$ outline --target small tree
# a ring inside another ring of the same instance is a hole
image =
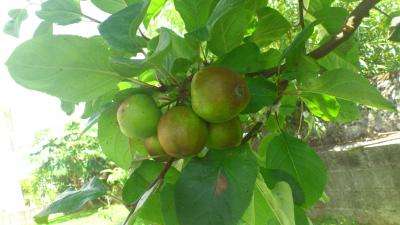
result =
[[[301,116],[305,112],[320,120],[346,122],[354,120],[358,114],[358,104],[395,111],[394,106],[389,102],[359,74],[360,66],[357,32],[363,20],[380,0],[345,1],[333,6],[333,0],[284,1],[244,0],[160,0],[114,1],[92,0],[93,4],[111,15],[103,22],[84,14],[78,0],[47,0],[36,15],[43,20],[34,37],[17,48],[6,63],[13,79],[22,86],[61,98],[63,109],[70,113],[76,104],[85,103],[85,118],[90,118],[90,125],[98,123],[98,139],[106,158],[131,173],[122,190],[122,201],[131,211],[123,224],[133,223],[139,217],[150,224],[211,225],[262,224],[309,224],[305,211],[321,199],[328,175],[323,162],[315,151],[302,140],[302,129],[290,129],[293,124],[288,124],[294,112]],[[36,216],[37,221],[44,221],[50,213],[75,211],[88,200],[104,195],[106,191],[95,178],[77,191],[66,191],[46,209]],[[87,19],[97,24],[100,35],[87,38],[74,35],[52,35],[52,24],[68,25]],[[9,12],[12,20],[7,27],[8,33],[16,34],[21,23],[26,17],[25,11],[21,9]],[[399,41],[399,22],[392,15],[390,40]],[[154,28],[158,21],[168,27]],[[305,117],[300,116],[300,125]]]

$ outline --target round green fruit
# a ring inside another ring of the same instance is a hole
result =
[[[214,123],[218,123],[225,122],[232,119],[238,115],[247,105],[249,103],[250,97],[249,91],[246,83],[243,77],[239,74],[227,68],[214,67],[210,67],[201,70],[194,75],[191,85],[192,108],[200,117],[209,122]]]
[[[150,156],[154,159],[158,161],[166,161],[169,157],[165,152],[162,147],[157,137],[158,136],[153,136],[149,137],[144,140],[144,144],[145,148]]]
[[[235,118],[226,122],[222,123],[210,123],[208,127],[208,133],[209,131],[208,139],[206,144],[208,148],[217,149],[222,149],[239,146],[241,142],[243,135],[243,130],[241,122],[239,118],[235,116]]]
[[[158,138],[164,150],[167,154],[176,158],[181,158],[198,154],[205,146],[207,139],[207,124],[193,112],[191,108],[183,106],[177,106],[166,112],[161,118],[158,127]]]
[[[161,112],[154,100],[151,96],[144,94],[137,94],[125,99],[119,107],[117,113],[117,118],[119,126],[123,134],[129,137],[134,137],[145,138],[156,134],[157,128],[158,123],[161,116]]]

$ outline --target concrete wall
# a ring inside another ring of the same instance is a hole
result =
[[[356,147],[350,150],[329,151],[320,153],[327,166],[329,174],[326,192],[331,199],[329,203],[325,204],[318,204],[310,213],[311,218],[320,217],[349,217],[357,221],[361,224],[388,225],[395,224],[400,224],[400,140],[392,142],[385,142],[367,146]]]

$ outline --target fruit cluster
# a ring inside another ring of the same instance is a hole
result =
[[[238,115],[248,105],[250,98],[249,91],[245,81],[240,75],[226,68],[214,67],[209,67],[201,70],[194,75],[191,84],[191,107],[187,106],[175,106],[163,114],[152,97],[146,94],[136,94],[125,99],[119,107],[117,114],[117,119],[122,133],[129,137],[143,138],[145,147],[150,156],[158,160],[165,160],[170,157],[178,158],[182,158],[196,155],[206,146],[211,149],[223,149],[233,147],[240,145],[243,134],[243,129]]]

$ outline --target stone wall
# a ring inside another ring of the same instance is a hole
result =
[[[320,153],[327,166],[329,174],[326,192],[330,198],[330,202],[325,204],[319,203],[310,213],[311,218],[322,217],[348,217],[355,220],[361,224],[385,225],[400,224],[400,133],[390,139],[382,140],[376,140],[370,143],[363,143],[363,146],[353,147],[349,150],[345,147],[341,147]]]

